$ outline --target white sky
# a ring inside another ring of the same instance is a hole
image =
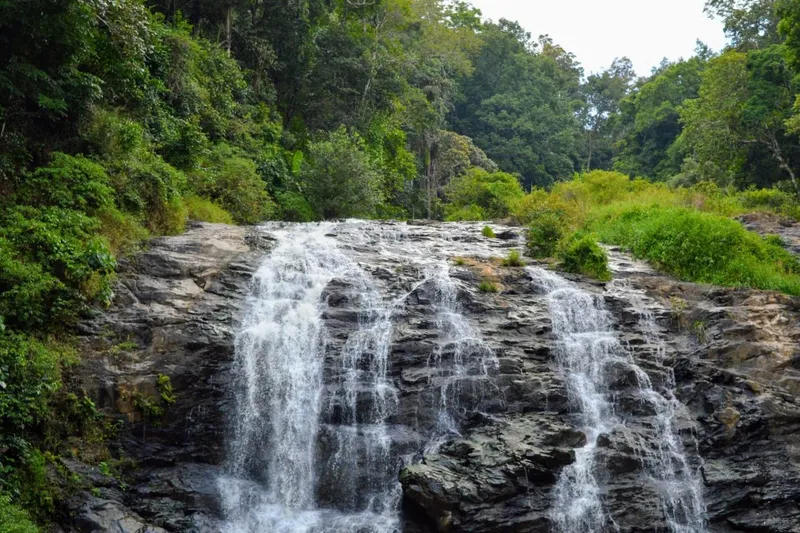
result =
[[[469,0],[473,5],[482,11],[484,17],[496,21],[502,18],[516,20],[536,38],[542,34],[549,34],[555,42],[574,54],[583,66],[586,75],[606,69],[616,57],[627,56],[632,60],[638,75],[649,75],[651,68],[658,65],[664,57],[674,60],[693,56],[696,40],[700,39],[717,52],[726,44],[721,21],[709,19],[703,11],[705,0]]]

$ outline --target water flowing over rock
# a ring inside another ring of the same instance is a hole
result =
[[[147,251],[125,265],[113,307],[83,324],[83,363],[68,376],[123,426],[110,450],[137,467],[123,471],[123,481],[106,474],[88,460],[64,460],[64,466],[95,488],[76,492],[63,502],[63,532],[314,533],[531,532],[800,533],[800,384],[800,301],[776,294],[705,287],[673,281],[614,250],[610,251],[615,280],[605,285],[553,272],[543,265],[506,268],[497,260],[522,245],[522,230],[496,226],[503,239],[483,238],[480,224],[405,223],[348,221],[305,225],[274,223],[251,229],[202,224],[182,236],[155,240]],[[147,418],[135,398],[156,398],[161,375],[170,377],[177,400],[158,421]],[[481,281],[492,281],[499,293],[479,291]]]

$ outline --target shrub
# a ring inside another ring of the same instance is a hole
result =
[[[39,529],[31,520],[28,514],[21,508],[11,503],[9,496],[0,494],[0,533],[39,533]]]
[[[739,223],[725,217],[683,208],[646,207],[638,206],[617,208],[613,207],[596,213],[592,226],[604,242],[621,245],[629,249],[637,256],[648,260],[659,269],[685,280],[729,286],[742,286],[800,294],[800,261],[774,241],[748,231]]]
[[[233,218],[231,214],[211,201],[197,196],[192,195],[185,198],[184,202],[187,212],[189,220],[193,220],[198,221],[214,223],[233,224]]]
[[[148,237],[149,233],[133,216],[122,212],[115,208],[111,207],[99,211],[96,215],[101,224],[100,233],[107,241],[111,252],[115,255],[134,253],[138,248],[139,243]]]
[[[60,386],[60,361],[64,352],[59,346],[43,343],[29,336],[7,330],[0,332],[0,434],[0,449],[4,451],[0,456],[0,493],[14,494],[18,504],[44,514],[52,510],[51,492],[45,469],[45,458],[33,445],[30,438],[50,416],[50,400]],[[0,515],[4,512],[0,501]],[[4,525],[0,516],[0,530]]]
[[[201,165],[201,169],[190,176],[190,187],[197,195],[211,199],[231,214],[237,223],[252,224],[274,217],[277,211],[277,207],[267,191],[265,183],[258,174],[255,162],[243,156],[241,152],[225,144],[221,144],[216,146],[207,160]]]
[[[25,177],[17,192],[18,202],[36,206],[51,206],[82,211],[92,214],[101,209],[113,206],[114,192],[107,174],[102,166],[83,157],[75,157],[55,152],[49,165],[40,167]]]
[[[295,222],[310,222],[316,219],[315,213],[313,208],[306,198],[299,193],[290,191],[277,191],[276,196],[280,212],[280,219]]]
[[[464,174],[454,178],[446,188],[446,194],[451,203],[447,210],[448,220],[455,213],[468,206],[478,206],[488,218],[492,219],[505,217],[509,215],[514,202],[525,195],[517,177],[503,172],[489,172],[481,168],[473,167]]]
[[[380,188],[381,178],[377,165],[368,155],[366,145],[362,138],[356,133],[351,134],[343,126],[309,146],[309,158],[302,163],[301,177],[309,201],[318,215],[325,219],[357,217],[369,218],[375,215],[377,209],[384,199]]]
[[[62,327],[75,321],[86,303],[93,300],[105,301],[110,295],[110,278],[114,272],[116,263],[104,239],[97,235],[100,225],[99,220],[71,210],[52,207],[35,208],[26,206],[16,206],[0,214],[0,312],[10,324],[24,328]]]
[[[561,260],[561,267],[567,272],[581,274],[602,281],[607,281],[611,279],[611,274],[608,264],[608,258],[606,252],[599,246],[594,238],[590,235],[577,232],[563,241],[559,247],[559,256]]]
[[[525,266],[524,262],[522,261],[520,252],[517,250],[511,250],[508,256],[503,260],[502,265],[506,267],[520,267]]]
[[[495,233],[491,227],[487,225],[482,230],[482,235],[487,238],[494,238],[496,237]]]
[[[552,211],[541,211],[532,215],[527,238],[527,252],[529,256],[540,259],[543,258],[552,257],[556,250],[559,242],[564,236],[566,232],[566,223],[562,217],[557,213]]]

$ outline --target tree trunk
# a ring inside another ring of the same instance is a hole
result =
[[[232,41],[232,23],[233,5],[229,5],[227,9],[226,16],[226,44],[227,52],[229,56],[231,55]]]
[[[800,198],[800,186],[798,183],[796,175],[791,167],[784,157],[775,133],[776,132],[772,131],[768,133],[769,142],[767,143],[774,156],[779,164],[779,167],[786,171],[789,175],[796,193]]]

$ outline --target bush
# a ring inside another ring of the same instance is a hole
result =
[[[101,210],[96,215],[100,222],[100,234],[107,240],[110,251],[115,255],[134,253],[139,247],[139,243],[149,236],[149,232],[143,227],[139,223],[134,216],[122,212],[112,207]]]
[[[43,343],[26,335],[6,330],[0,332],[0,430],[0,449],[4,451],[0,456],[0,493],[13,494],[19,504],[31,510],[43,513],[50,512],[52,505],[51,492],[46,474],[44,457],[33,445],[30,439],[50,416],[50,400],[61,385],[59,364],[64,352],[60,347]],[[0,501],[0,532],[3,526],[3,505]]]
[[[258,174],[255,162],[243,156],[241,152],[225,144],[220,144],[215,147],[208,159],[203,162],[200,169],[190,175],[190,187],[195,194],[212,200],[231,214],[237,223],[251,224],[270,219],[276,215],[277,207],[267,191],[265,183]]]
[[[39,533],[39,529],[31,520],[27,513],[21,508],[11,503],[10,497],[0,494],[0,533]]]
[[[621,245],[629,249],[638,257],[646,259],[659,269],[685,280],[728,286],[743,286],[768,290],[776,290],[796,295],[800,293],[800,263],[798,259],[775,242],[748,231],[738,222],[724,217],[683,208],[666,208],[658,206],[612,207],[597,213],[591,225],[604,242]]]
[[[449,221],[455,213],[470,206],[478,206],[489,219],[503,218],[509,216],[513,203],[524,196],[524,192],[517,178],[513,175],[501,172],[489,172],[481,168],[473,167],[464,174],[454,178],[446,188],[446,194],[451,203],[447,207],[447,217]]]
[[[315,213],[313,208],[306,198],[299,193],[290,191],[277,191],[276,196],[280,212],[280,219],[295,222],[310,222],[316,219]]]
[[[496,237],[495,233],[491,227],[487,225],[482,230],[482,235],[487,238],[494,238]]]
[[[184,199],[184,204],[187,210],[189,220],[214,223],[233,224],[233,218],[231,214],[211,201],[197,196],[192,195]]]
[[[49,326],[60,327],[67,326],[75,321],[87,302],[107,300],[110,295],[110,279],[117,265],[105,240],[97,235],[100,225],[99,220],[75,211],[51,207],[38,208],[18,206],[6,210],[0,217],[0,315],[5,316],[7,323],[18,327],[43,329]]]
[[[301,177],[309,202],[319,216],[326,219],[358,217],[369,218],[374,216],[378,207],[384,200],[381,190],[381,178],[377,165],[368,155],[366,145],[362,138],[356,133],[350,134],[343,126],[309,146],[309,158],[302,163]]]
[[[92,214],[101,209],[113,206],[114,192],[107,174],[102,166],[83,157],[75,157],[55,152],[49,165],[37,169],[25,177],[17,192],[17,199],[19,203],[36,206],[50,206],[82,211]]]
[[[531,215],[531,220],[527,236],[527,254],[531,257],[539,259],[550,257],[555,253],[559,242],[566,233],[566,222],[558,213],[551,211],[541,211]]]
[[[608,281],[612,278],[608,263],[607,253],[599,246],[594,238],[590,235],[577,232],[563,241],[559,247],[559,257],[561,261],[561,267],[565,271],[584,275],[602,281]]]

